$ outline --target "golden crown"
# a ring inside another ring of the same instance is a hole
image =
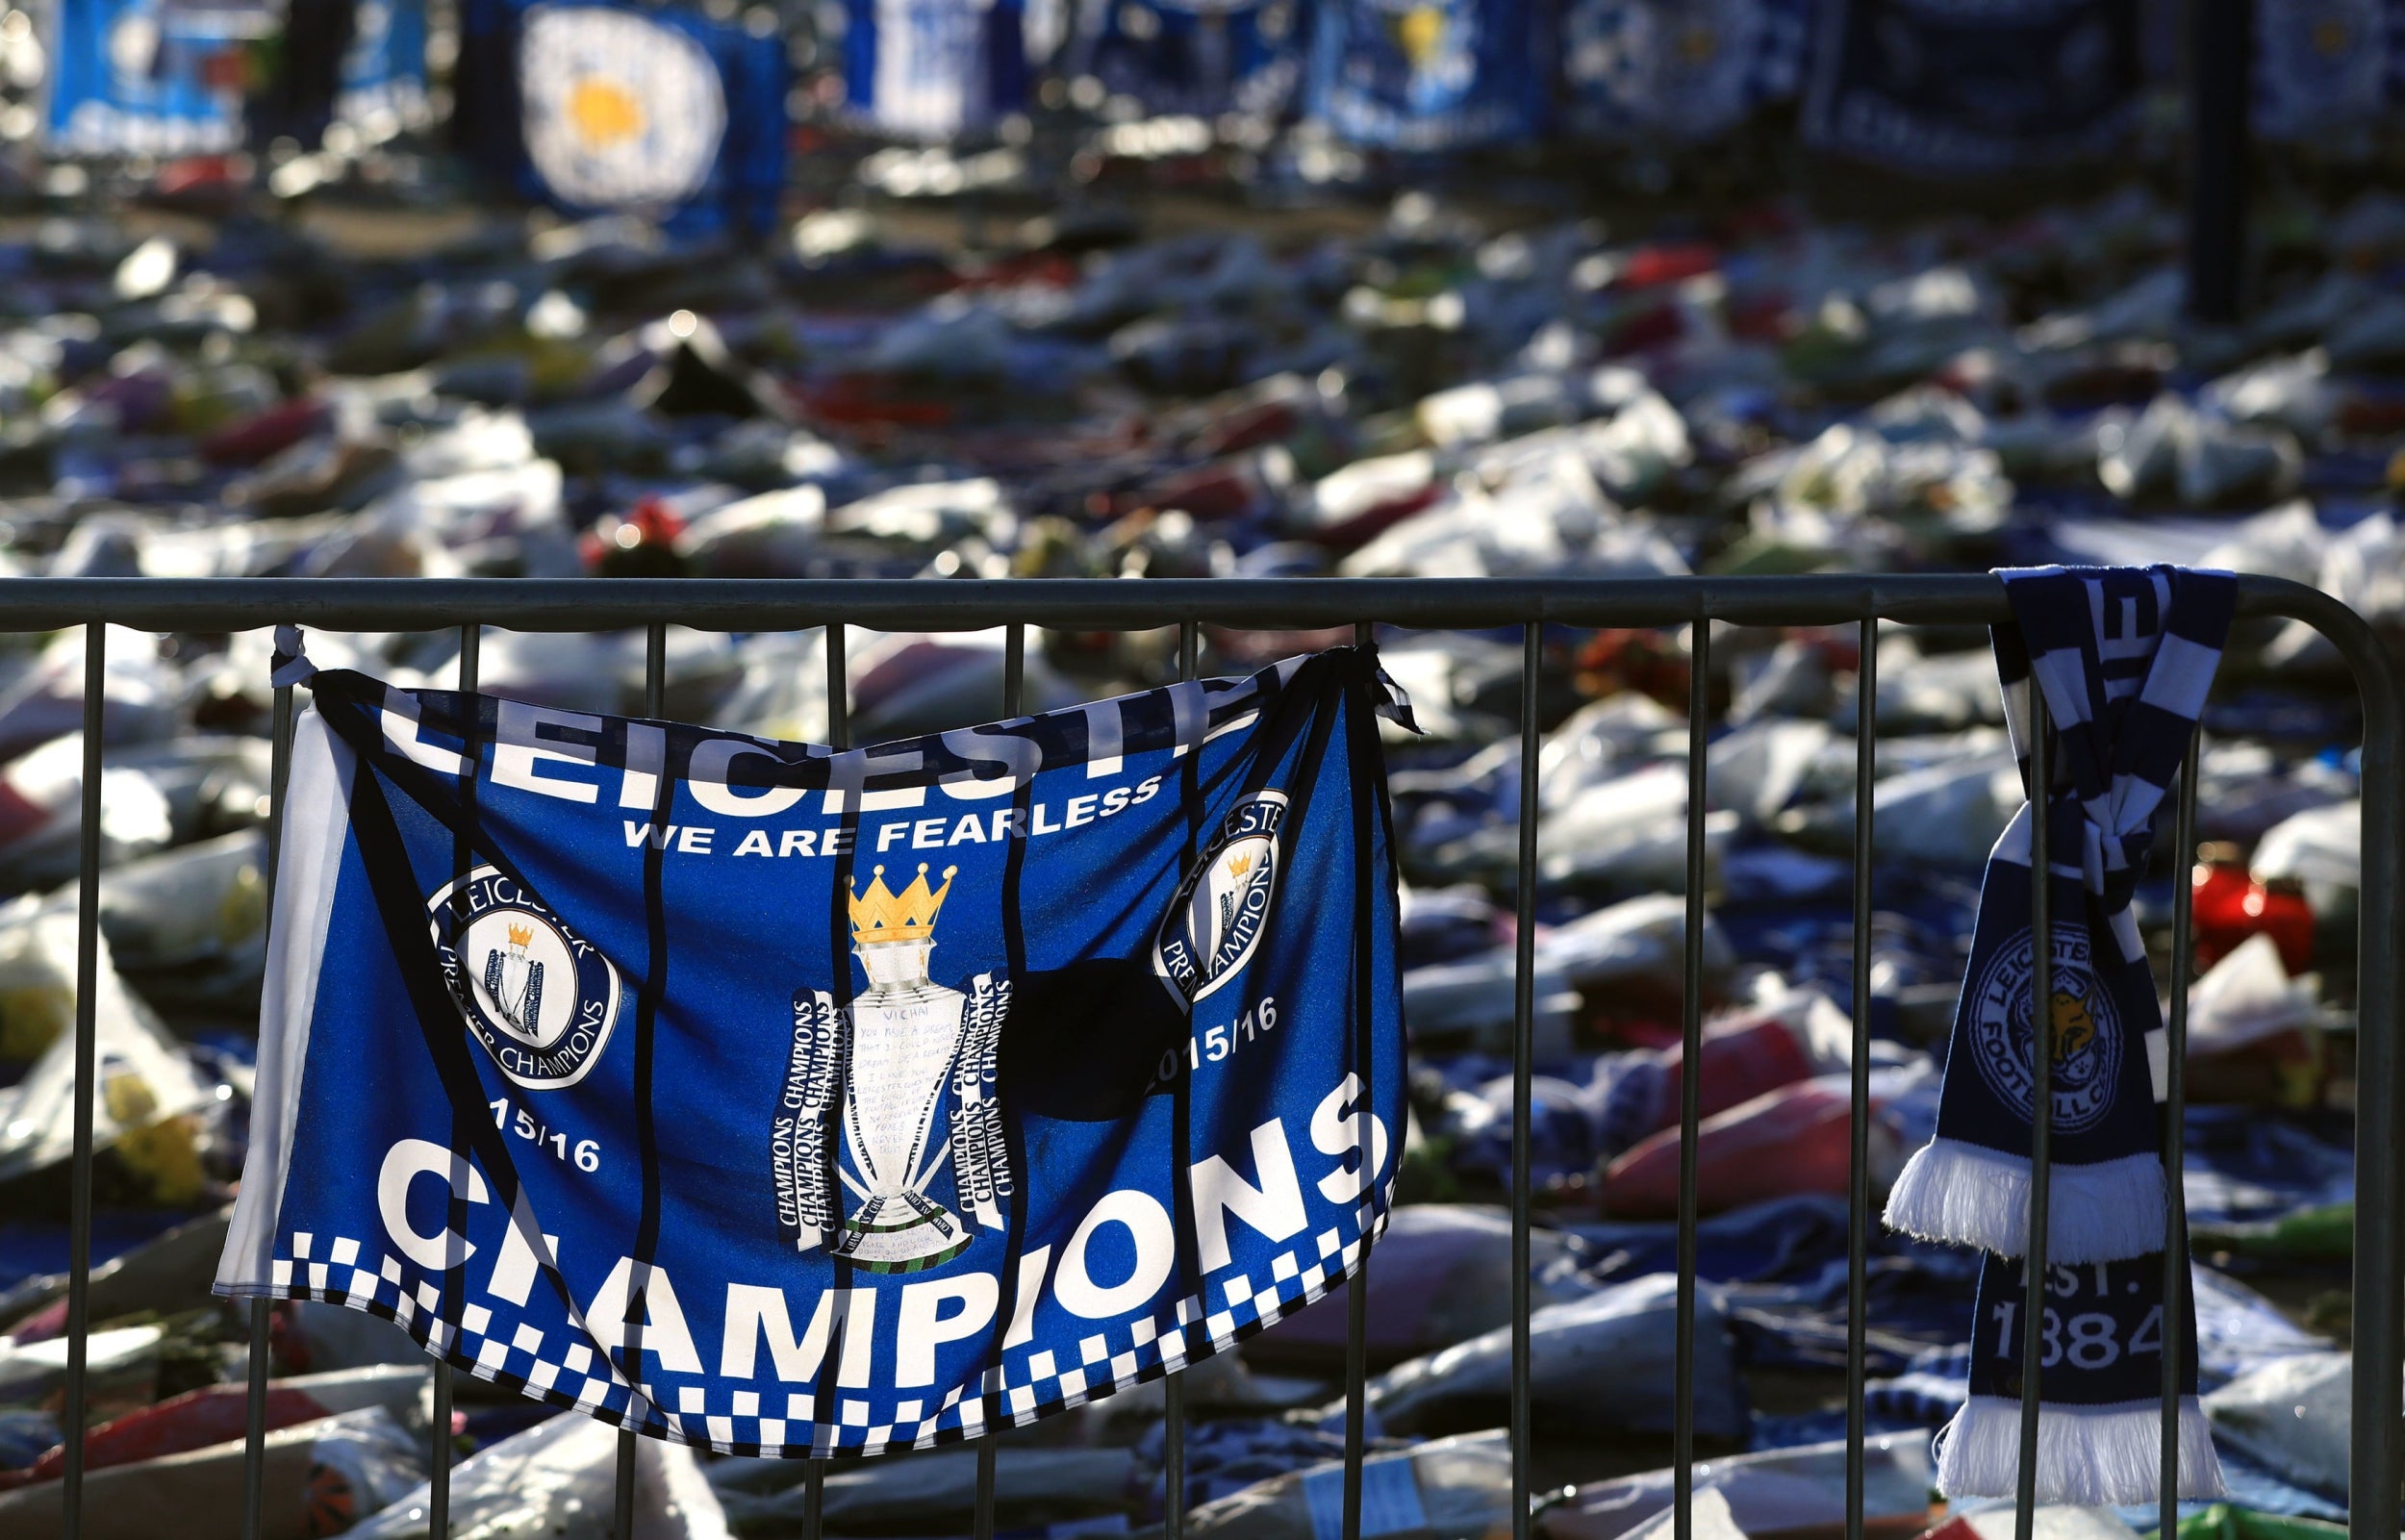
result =
[[[511,946],[521,948],[529,946],[533,938],[532,927],[512,922],[506,925],[508,941]]]
[[[1248,853],[1231,857],[1228,862],[1228,870],[1231,875],[1241,876],[1247,873],[1253,858]]]
[[[945,868],[943,885],[930,892],[926,879],[927,864],[921,863],[915,879],[898,896],[883,881],[884,865],[873,867],[870,888],[850,899],[850,917],[855,943],[914,942],[929,939],[938,913],[948,894],[957,867]]]

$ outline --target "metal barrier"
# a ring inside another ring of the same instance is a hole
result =
[[[1586,580],[826,582],[823,581],[379,581],[15,579],[0,581],[0,631],[86,628],[76,1062],[63,1534],[80,1535],[91,1220],[92,1108],[105,626],[214,634],[288,622],[343,630],[460,630],[460,689],[475,690],[482,627],[543,631],[646,630],[646,709],[662,714],[668,625],[736,633],[825,627],[831,743],[848,747],[845,630],[1007,630],[1003,714],[1019,712],[1025,626],[1086,632],[1178,627],[1180,673],[1195,676],[1202,623],[1244,629],[1356,628],[1521,628],[1524,643],[1512,1123],[1512,1535],[1529,1535],[1531,1123],[1540,643],[1543,625],[1692,627],[1683,1041],[1691,1064],[1700,1047],[1710,621],[1751,625],[1857,624],[1861,644],[1854,846],[1852,1154],[1849,1270],[1847,1537],[1862,1540],[1865,1272],[1872,1201],[1868,1150],[1868,1015],[1876,717],[1876,624],[1995,624],[2009,619],[2001,583],[1988,575]],[[2398,1042],[2399,889],[2405,874],[2405,706],[2394,667],[2367,623],[2341,603],[2293,582],[2241,578],[2239,616],[2300,619],[2321,632],[2344,660],[2360,692],[2364,729],[2358,1056],[2350,1527],[2353,1540],[2393,1540],[2405,1456],[2404,1212],[2399,1211],[2399,1113],[2405,1068]],[[1674,1534],[1691,1540],[1699,1078],[1682,1078]],[[1366,1290],[1349,1289],[1343,1529],[1348,1540],[1361,1534]],[[270,1306],[253,1300],[243,1535],[260,1534]],[[2180,1129],[2190,948],[2188,883],[2176,880],[2167,1127]],[[2041,1349],[2037,1314],[2025,1322],[2017,1540],[2032,1535]],[[437,1365],[429,1530],[447,1533],[451,1370]],[[1184,1530],[1181,1380],[1167,1379],[1166,1530]],[[2049,1179],[2047,1118],[2035,1126],[2030,1268],[2043,1270]],[[2164,1492],[2175,1491],[2179,1334],[2164,1333]],[[269,880],[292,721],[291,688],[276,690]],[[2194,848],[2196,748],[2191,744],[2177,793],[2175,864]],[[620,1435],[616,1534],[632,1536],[635,1434]],[[975,1534],[993,1535],[995,1444],[980,1440]],[[2168,1139],[2167,1257],[2179,1257],[2181,1142]],[[818,1533],[823,1462],[810,1463],[805,1527]],[[2051,1110],[2048,1054],[2035,1054],[2036,1105]],[[2166,1264],[2166,1310],[2182,1309],[2185,1271]],[[2034,868],[2046,869],[2045,820],[2035,820]],[[2049,952],[2036,955],[2035,997],[2048,994]],[[2046,883],[2035,883],[2033,924],[2046,926]],[[2167,1537],[2176,1504],[2165,1495],[2161,1515]],[[2040,754],[2049,730],[2037,704]]]

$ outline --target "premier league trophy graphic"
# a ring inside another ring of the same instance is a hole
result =
[[[887,887],[882,864],[848,906],[854,949],[868,984],[846,1007],[825,991],[805,988],[795,995],[795,1036],[786,1083],[772,1124],[772,1150],[781,1233],[801,1250],[824,1245],[864,1272],[909,1274],[959,1256],[979,1229],[1000,1229],[1012,1183],[995,1082],[999,1033],[1008,1005],[1009,982],[989,972],[975,976],[965,991],[935,984],[930,972],[934,924],[958,869],[947,868],[942,886],[929,891],[924,864],[899,896]],[[949,1164],[950,1203],[936,1185]]]
[[[488,949],[483,975],[484,989],[501,1020],[530,1040],[538,1037],[544,967],[541,961],[529,961],[528,948],[533,939],[532,927],[512,922],[506,927],[507,947]]]

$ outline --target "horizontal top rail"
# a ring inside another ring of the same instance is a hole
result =
[[[1199,623],[1275,632],[1383,622],[1407,629],[1519,629],[1523,655],[1513,1067],[1513,1531],[1530,1530],[1529,1268],[1537,825],[1537,696],[1543,626],[1678,626],[1704,619],[1765,626],[1858,624],[1865,648],[1863,688],[1875,702],[1874,619],[1927,625],[1992,625],[2012,619],[2003,584],[1992,573],[1645,578],[1055,580],[0,579],[0,633],[88,627],[83,870],[98,871],[106,623],[155,632],[219,633],[287,622],[331,631],[461,631],[465,688],[474,689],[479,627],[559,633],[646,629],[646,710],[659,714],[669,623],[718,632],[779,632],[827,626],[832,744],[848,745],[844,629],[960,632],[1009,626],[1002,709],[1016,715],[1025,625],[1077,632],[1180,627],[1180,672],[1193,674]],[[2238,614],[2301,619],[2321,633],[2349,667],[2363,701],[2363,855],[2356,1157],[2361,1206],[2352,1266],[2356,1299],[2394,1301],[2405,1294],[2405,1144],[2396,1134],[2405,1101],[2405,1035],[2398,1030],[2398,975],[2405,946],[2397,896],[2405,884],[2405,708],[2394,663],[2370,624],[2334,597],[2285,578],[2240,577]],[[2354,1540],[2379,1540],[2405,1458],[2398,1365],[2405,1364],[2405,1324],[2394,1307],[2360,1312],[2350,1446]],[[1700,936],[1705,920],[1704,841],[1710,630],[1702,630],[1689,687],[1686,935]],[[89,1315],[90,1104],[80,1111],[69,1315],[71,1404],[81,1407]],[[1869,992],[1875,708],[1857,745],[1855,997]],[[1697,1089],[1691,1079],[1682,1113],[1680,1384],[1692,1379]],[[1367,1290],[1354,1288],[1348,1326],[1346,1531],[1359,1529]],[[1849,1234],[1851,1306],[1849,1528],[1859,1533],[1864,1478],[1859,1444],[1867,1231]],[[245,1500],[257,1514],[266,1416],[268,1314],[254,1308]],[[1868,1013],[1856,1020],[1852,1215],[1861,1226],[1872,1210],[1867,1160]],[[99,888],[89,883],[80,919],[79,1073],[89,1081]],[[1167,1385],[1164,1492],[1168,1533],[1181,1532],[1185,1497],[1181,1380]],[[1693,1392],[1680,1392],[1673,1527],[1692,1532]],[[1702,947],[1690,942],[1681,1003],[1688,1053],[1703,1040]],[[977,1532],[991,1532],[995,1443],[980,1444]],[[2193,845],[2194,748],[2183,772],[2176,852]],[[438,1430],[429,1507],[440,1515],[448,1494],[448,1447]],[[617,1512],[631,1513],[635,1467],[629,1438],[617,1459]],[[277,692],[278,813],[293,691]],[[824,1470],[812,1462],[805,1511],[815,1533]],[[448,1370],[438,1370],[436,1427],[447,1428]],[[66,1488],[81,1501],[82,1444],[73,1442]],[[2185,972],[2175,973],[2173,1033],[2184,1030]],[[2020,1458],[2034,1468],[2035,1388]]]
[[[258,627],[270,619],[342,630],[420,630],[481,623],[526,631],[587,631],[669,623],[715,631],[793,630],[832,622],[887,630],[969,631],[1020,622],[1056,629],[1143,629],[1183,619],[1258,629],[1314,629],[1374,620],[1405,627],[1456,628],[1547,622],[1580,625],[1679,625],[1700,618],[1761,625],[1835,624],[1875,618],[1918,624],[1994,624],[2010,619],[2001,581],[1988,573],[1949,574],[1433,579],[266,579],[0,578],[0,633],[48,630],[98,620],[147,631],[221,631]],[[2240,577],[2239,614],[2307,619],[2361,668],[2379,652],[2367,623],[2340,601],[2293,580],[2249,575]]]

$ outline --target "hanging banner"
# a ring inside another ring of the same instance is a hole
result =
[[[266,0],[71,0],[49,8],[47,143],[52,152],[72,155],[184,155],[229,152],[243,139],[242,100],[254,74],[256,50],[275,32],[280,18]]]
[[[1072,72],[1099,80],[1110,94],[1133,99],[1152,114],[1215,117],[1230,112],[1275,121],[1300,96],[1305,12],[1296,0],[1260,0],[1256,3],[1219,4],[1183,0],[1101,0],[1088,6]]]
[[[1800,0],[1569,0],[1563,11],[1562,61],[1566,127],[1582,137],[1695,142],[1730,133],[1765,104],[1792,100],[1799,91],[1810,31],[1808,9]]]
[[[1020,0],[848,0],[845,48],[847,100],[855,115],[877,130],[905,138],[939,139],[991,129],[1001,117],[1025,108],[1027,88],[1026,10]]]
[[[1365,651],[1342,649],[1242,677],[1193,683],[1011,721],[846,752],[317,672],[296,735],[281,850],[251,1152],[216,1288],[227,1295],[328,1300],[389,1318],[465,1371],[625,1427],[743,1453],[798,1456],[948,1442],[1079,1404],[1224,1350],[1316,1299],[1354,1267],[1385,1217],[1405,1110],[1393,873],[1375,712],[1408,716]]]
[[[718,22],[695,8],[628,5],[610,0],[464,0],[452,132],[462,155],[526,195],[580,214],[621,210],[653,217],[676,234],[771,230],[778,217],[787,156],[789,63],[772,17]]]
[[[2038,168],[2107,154],[2135,121],[2140,75],[2136,0],[1986,0],[1973,7],[1929,0],[1823,0],[1812,80],[1803,114],[1804,136],[1812,146],[1901,169],[1936,175],[1990,174]]]
[[[1540,26],[1537,0],[1321,0],[1316,9],[1308,110],[1341,138],[1357,143],[1407,152],[1447,150],[1528,138],[1542,129],[1551,52]]]

